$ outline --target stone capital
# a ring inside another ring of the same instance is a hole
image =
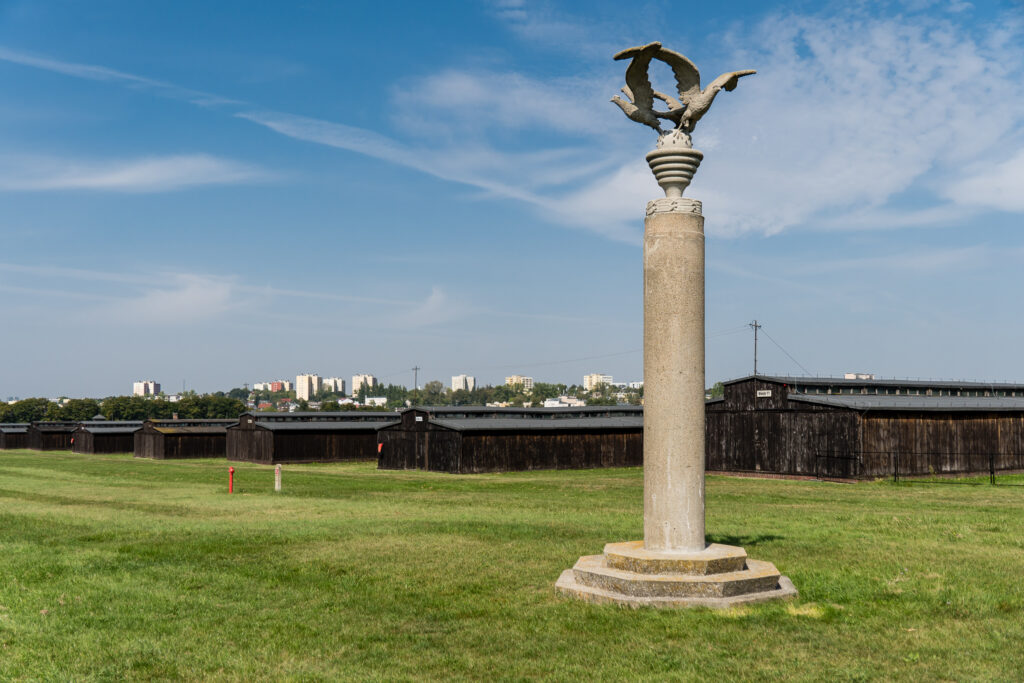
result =
[[[698,200],[683,197],[671,198],[666,197],[649,201],[646,208],[646,215],[650,216],[661,213],[686,213],[702,215],[702,203]]]

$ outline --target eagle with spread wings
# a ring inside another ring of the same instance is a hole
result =
[[[665,133],[661,126],[661,119],[671,121],[677,129],[688,135],[707,111],[720,90],[733,91],[741,77],[754,74],[756,70],[745,70],[723,73],[702,90],[699,71],[691,61],[681,54],[665,48],[658,41],[647,45],[623,50],[614,56],[614,60],[632,59],[626,71],[626,87],[621,88],[627,99],[615,96],[611,99],[630,119],[651,127],[661,134]],[[649,64],[653,58],[669,65],[676,79],[678,98],[654,90],[648,75]],[[667,106],[669,111],[654,111],[654,99],[662,100]]]

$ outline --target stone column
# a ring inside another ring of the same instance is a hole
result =
[[[719,608],[797,596],[796,587],[769,562],[752,560],[741,547],[705,543],[704,461],[705,457],[705,370],[704,349],[705,285],[704,221],[700,201],[681,197],[703,157],[685,132],[677,130],[660,135],[656,148],[646,158],[666,196],[647,203],[644,243],[644,540],[605,544],[603,555],[583,556],[559,577],[555,587],[563,593],[584,600],[633,606],[678,607],[699,606]]]
[[[699,201],[681,198],[664,198],[648,203],[644,240],[644,548],[652,551],[693,553],[705,550],[704,489],[705,431],[704,298],[705,267],[704,222]]]

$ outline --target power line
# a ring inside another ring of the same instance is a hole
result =
[[[791,360],[804,371],[805,375],[812,376],[812,373],[808,370],[801,364],[787,351],[775,340],[765,331],[764,334]]]

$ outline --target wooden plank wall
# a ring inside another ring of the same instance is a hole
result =
[[[88,432],[80,431],[72,434],[73,442],[70,449],[75,453],[85,454],[94,452],[94,435]]]
[[[402,429],[383,429],[378,432],[378,443],[381,447],[379,452],[378,469],[416,469],[416,432]]]
[[[134,457],[140,458],[163,459],[163,454],[162,443],[160,438],[162,435],[154,430],[148,425],[144,425],[142,429],[135,433],[134,440]]]
[[[177,434],[161,434],[160,442],[163,459],[212,458],[223,458],[226,454],[226,432],[213,434],[191,434],[187,433]]]
[[[448,466],[458,468],[444,470],[465,473],[520,471],[543,469],[572,469],[639,466],[643,463],[642,429],[602,430],[598,432],[577,431],[552,433],[537,432],[505,433],[463,432],[460,462]]]
[[[460,471],[460,452],[462,437],[460,432],[438,427],[428,422],[413,424],[404,421],[402,425],[380,430],[376,436],[381,447],[378,459],[378,469],[417,469],[442,472],[456,473]]]
[[[325,462],[367,460],[377,460],[377,433],[372,424],[368,424],[368,428],[364,430],[324,431],[282,431],[272,432],[272,449],[269,460],[251,460],[268,464],[283,462]]]
[[[82,454],[103,453],[131,453],[134,449],[134,434],[106,434],[89,432],[81,430],[74,433],[74,442],[72,446],[73,452]]]
[[[273,440],[270,430],[255,430],[252,424],[246,425],[244,419],[241,424],[236,427],[228,428],[226,432],[226,458],[230,461],[242,461],[268,464],[272,462],[273,450]]]
[[[143,429],[136,433],[134,443],[135,457],[141,457],[157,459],[221,458],[226,456],[227,440],[226,432],[217,434],[200,434],[188,433],[168,434]]]
[[[42,431],[30,427],[28,431],[28,448],[35,450],[71,450],[71,439],[73,432],[67,431]]]
[[[892,452],[899,452],[900,474],[910,475],[978,473],[988,472],[990,465],[990,455],[994,455],[994,466],[997,471],[1024,469],[1024,415],[1007,413],[868,413],[864,420],[864,458],[870,470],[879,474],[892,474]]]
[[[817,471],[824,476],[857,477],[857,465],[841,458],[857,457],[860,444],[859,416],[853,411],[801,410],[742,410],[738,411],[710,410],[706,413],[706,471],[734,471],[765,472],[798,475],[813,475]],[[819,456],[839,456],[830,458],[819,458]]]
[[[425,422],[417,424],[405,424],[380,431],[378,437],[381,448],[378,464],[379,469],[417,469],[454,473],[469,473],[632,466],[642,465],[642,429],[588,431],[542,432],[525,429],[521,432],[454,431]]]
[[[28,433],[0,433],[0,449],[22,449],[29,448],[28,443]]]

